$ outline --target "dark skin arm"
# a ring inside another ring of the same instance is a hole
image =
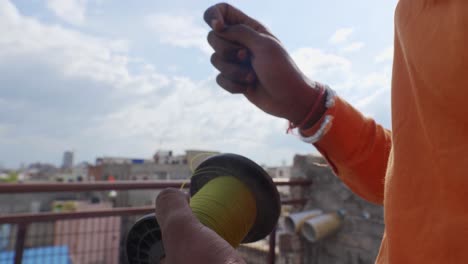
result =
[[[215,51],[211,58],[212,65],[221,72],[216,80],[219,85],[227,91],[234,94],[242,94],[251,102],[266,113],[286,119],[296,124],[301,123],[315,103],[320,92],[306,76],[300,71],[278,39],[261,24],[230,5],[222,3],[208,8],[204,15],[204,19],[212,29],[208,35],[208,41]],[[163,240],[166,252],[165,264],[198,263],[218,263],[241,264],[245,263],[231,246],[214,232],[200,223],[192,213],[185,195],[176,190],[167,190],[160,194],[156,202],[156,215],[161,225]],[[323,99],[318,110],[312,115],[306,127],[314,124],[325,113],[325,104]]]
[[[204,17],[205,22],[212,28],[208,35],[208,41],[215,51],[211,58],[212,65],[221,72],[216,79],[218,84],[230,93],[241,93],[251,102],[266,113],[289,120],[295,124],[301,123],[304,119],[317,99],[319,93],[318,89],[313,88],[313,83],[301,72],[278,39],[264,26],[260,23],[229,4],[221,3],[208,8],[205,12]],[[325,112],[324,99],[319,108],[309,121],[309,125],[314,124]]]

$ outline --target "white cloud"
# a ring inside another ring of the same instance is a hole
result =
[[[365,96],[356,103],[355,106],[361,108],[369,106],[370,104],[374,102],[377,97],[386,91],[390,90],[387,88],[380,88]]]
[[[159,86],[168,84],[167,78],[150,69],[137,74],[130,74],[129,65],[132,61],[127,55],[128,49],[127,41],[121,40],[104,39],[88,35],[56,25],[45,25],[34,19],[21,16],[13,6],[7,4],[5,8],[0,9],[6,14],[0,20],[0,31],[4,33],[0,35],[0,58],[7,59],[32,58],[52,66],[59,68],[62,76],[69,79],[78,78],[83,78],[105,83],[114,89],[122,89],[134,92],[154,92]]]
[[[290,54],[300,69],[313,80],[324,82],[338,88],[336,89],[344,90],[350,87],[350,82],[353,76],[351,71],[352,65],[351,61],[341,56],[335,54],[324,52],[323,50],[312,48],[299,48]]]
[[[379,63],[382,62],[392,61],[393,59],[394,49],[392,45],[384,50],[375,57],[375,61]]]
[[[344,53],[345,52],[349,53],[358,51],[362,49],[365,45],[363,42],[354,42],[346,46],[341,49]]]
[[[360,74],[353,69],[351,61],[341,56],[318,49],[312,48],[300,48],[292,53],[292,57],[302,71],[312,80],[321,82],[329,85],[343,98],[344,98],[365,114],[373,117],[388,127],[390,126],[390,120],[389,116],[390,110],[390,98],[389,93],[390,89],[391,67],[387,65],[382,69],[366,74]]]
[[[177,151],[181,151],[189,146],[193,148],[212,149],[232,149],[240,153],[256,153],[255,148],[267,146],[266,141],[271,133],[277,133],[284,121],[266,115],[262,113],[239,96],[233,96],[226,93],[217,87],[213,79],[198,82],[182,77],[173,77],[171,87],[173,93],[157,101],[142,99],[137,102],[108,115],[98,126],[91,128],[85,132],[93,135],[108,131],[116,131],[123,138],[141,138],[147,145],[148,151],[154,150],[152,143],[161,141],[167,146]],[[256,128],[252,129],[252,123]]]
[[[0,136],[1,136],[0,138],[4,138],[3,134],[4,135],[6,135],[6,134],[9,128],[8,126],[4,124],[0,124]]]
[[[314,75],[319,73],[328,72],[341,71],[345,71],[349,70],[351,66],[351,62],[347,59],[343,57],[331,53],[327,53],[319,49],[311,48],[301,48],[296,50],[292,54],[293,58],[303,71],[310,75]]]
[[[330,37],[329,41],[333,44],[337,44],[342,43],[348,40],[348,39],[354,31],[354,29],[352,28],[341,28],[337,30],[336,30],[334,34]]]
[[[98,37],[62,26],[48,24],[20,14],[12,3],[0,0],[0,95],[0,118],[0,156],[7,165],[35,160],[44,161],[58,160],[63,149],[74,148],[83,159],[91,160],[99,155],[150,156],[159,147],[181,151],[190,148],[211,149],[245,154],[259,162],[278,163],[283,159],[290,159],[295,152],[310,153],[312,149],[295,138],[284,133],[286,129],[285,121],[266,115],[250,104],[240,95],[234,96],[226,93],[217,86],[212,77],[199,82],[186,77],[158,73],[156,66],[144,60],[132,57],[127,41]],[[376,69],[375,75],[361,76],[354,72],[351,61],[341,56],[317,49],[305,47],[291,54],[299,66],[312,79],[329,84],[343,96],[363,109],[379,118],[387,110],[381,100],[386,100],[386,91],[375,94],[387,80]],[[180,17],[171,24],[173,16],[156,16],[149,20],[163,42],[179,47],[188,47],[208,51],[205,39],[206,30],[196,23],[194,18]]]
[[[49,25],[32,18],[21,15],[10,1],[0,1],[0,80],[0,107],[7,111],[0,114],[0,124],[9,128],[5,133],[8,140],[0,142],[0,157],[8,157],[9,162],[39,157],[43,154],[43,160],[50,160],[50,153],[60,153],[62,148],[69,148],[73,146],[80,146],[80,150],[89,153],[96,150],[108,148],[110,144],[118,145],[115,141],[106,146],[96,141],[101,137],[112,139],[112,131],[107,131],[106,135],[95,135],[89,138],[84,137],[81,132],[89,127],[93,126],[109,114],[127,106],[140,99],[171,92],[167,88],[171,81],[169,77],[157,72],[152,65],[128,55],[128,46],[126,41],[101,38],[86,34],[57,25]],[[45,144],[53,140],[54,144]],[[27,144],[36,140],[35,144]]]
[[[391,77],[391,67],[389,66],[385,67],[382,71],[378,72],[372,72],[365,75],[360,84],[361,86],[366,87],[383,87],[381,88],[387,87],[387,89],[390,85]]]
[[[391,66],[387,64],[384,68],[379,71],[368,73],[362,76],[359,86],[365,94],[356,104],[358,106],[364,106],[370,104],[368,103],[379,94],[380,94],[384,91],[390,91],[391,81]]]
[[[387,128],[391,128],[391,121],[390,90],[389,86],[385,88],[381,88],[369,91],[368,95],[362,98],[358,101],[353,104],[353,105],[367,116],[369,116],[377,120],[378,123]]]
[[[78,25],[82,25],[85,21],[86,7],[88,0],[47,0],[47,7],[58,17],[71,24]]]
[[[260,162],[273,163],[289,158],[296,151],[290,146],[301,143],[284,132],[286,121],[266,115],[247,102],[242,96],[233,96],[218,88],[213,78],[198,82],[182,76],[171,76],[158,73],[154,65],[130,56],[124,40],[115,45],[115,40],[96,37],[57,25],[50,25],[22,15],[9,1],[0,2],[0,108],[8,110],[0,113],[1,135],[6,140],[0,140],[0,158],[8,165],[37,160],[42,161],[57,160],[63,150],[73,148],[84,159],[91,160],[100,154],[150,157],[159,146],[179,152],[189,148],[212,149],[245,154]]]
[[[112,153],[130,153],[136,149],[151,154],[158,146],[180,152],[188,148],[217,150],[225,152],[242,153],[259,162],[274,163],[279,163],[281,159],[291,158],[295,151],[290,145],[297,140],[283,132],[286,128],[286,121],[266,115],[247,102],[242,96],[233,96],[220,89],[212,78],[202,81],[196,81],[183,77],[172,77],[171,82],[172,93],[162,98],[141,99],[115,112],[110,113],[95,126],[89,127],[82,134],[91,136],[106,135],[109,131],[113,131],[112,140],[118,144],[109,142],[106,150]],[[109,141],[108,137],[102,137],[100,141]],[[286,145],[281,145],[277,141],[287,141]]]
[[[157,14],[153,14],[146,17],[146,23],[148,27],[158,35],[160,42],[178,47],[187,48],[196,48],[207,54],[213,53],[206,40],[207,30],[198,23],[197,23],[200,19],[193,16],[187,15]]]

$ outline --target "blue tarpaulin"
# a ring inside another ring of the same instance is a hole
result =
[[[64,245],[65,246],[53,246],[47,247],[29,248],[24,250],[22,264],[40,264],[44,263],[63,264],[72,264],[69,254],[68,246]],[[14,257],[14,251],[2,252],[0,250],[0,264],[9,264],[13,263]]]
[[[11,232],[11,225],[9,224],[3,224],[1,225],[0,226],[0,252],[2,252],[8,248],[10,232]]]

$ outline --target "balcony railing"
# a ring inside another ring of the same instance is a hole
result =
[[[143,215],[154,212],[154,206],[145,206],[143,207],[121,207],[68,212],[51,212],[27,213],[0,215],[0,232],[4,226],[9,227],[10,234],[0,233],[0,264],[16,263],[127,263],[124,251],[124,245],[126,232],[136,220]],[[121,181],[119,182],[50,183],[32,183],[0,184],[0,194],[16,194],[74,192],[146,190],[155,190],[167,188],[179,188],[184,181]],[[263,263],[275,263],[275,232],[274,230],[269,239],[267,256]],[[308,186],[312,182],[303,180],[273,180],[277,186]],[[283,205],[299,205],[305,203],[305,199],[281,200]],[[190,186],[186,183],[185,188]]]

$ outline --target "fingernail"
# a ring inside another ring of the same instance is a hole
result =
[[[215,31],[217,28],[218,20],[217,19],[213,19],[211,22],[211,26]]]
[[[237,54],[237,56],[239,60],[244,61],[246,59],[247,55],[247,51],[244,49],[240,49]]]

